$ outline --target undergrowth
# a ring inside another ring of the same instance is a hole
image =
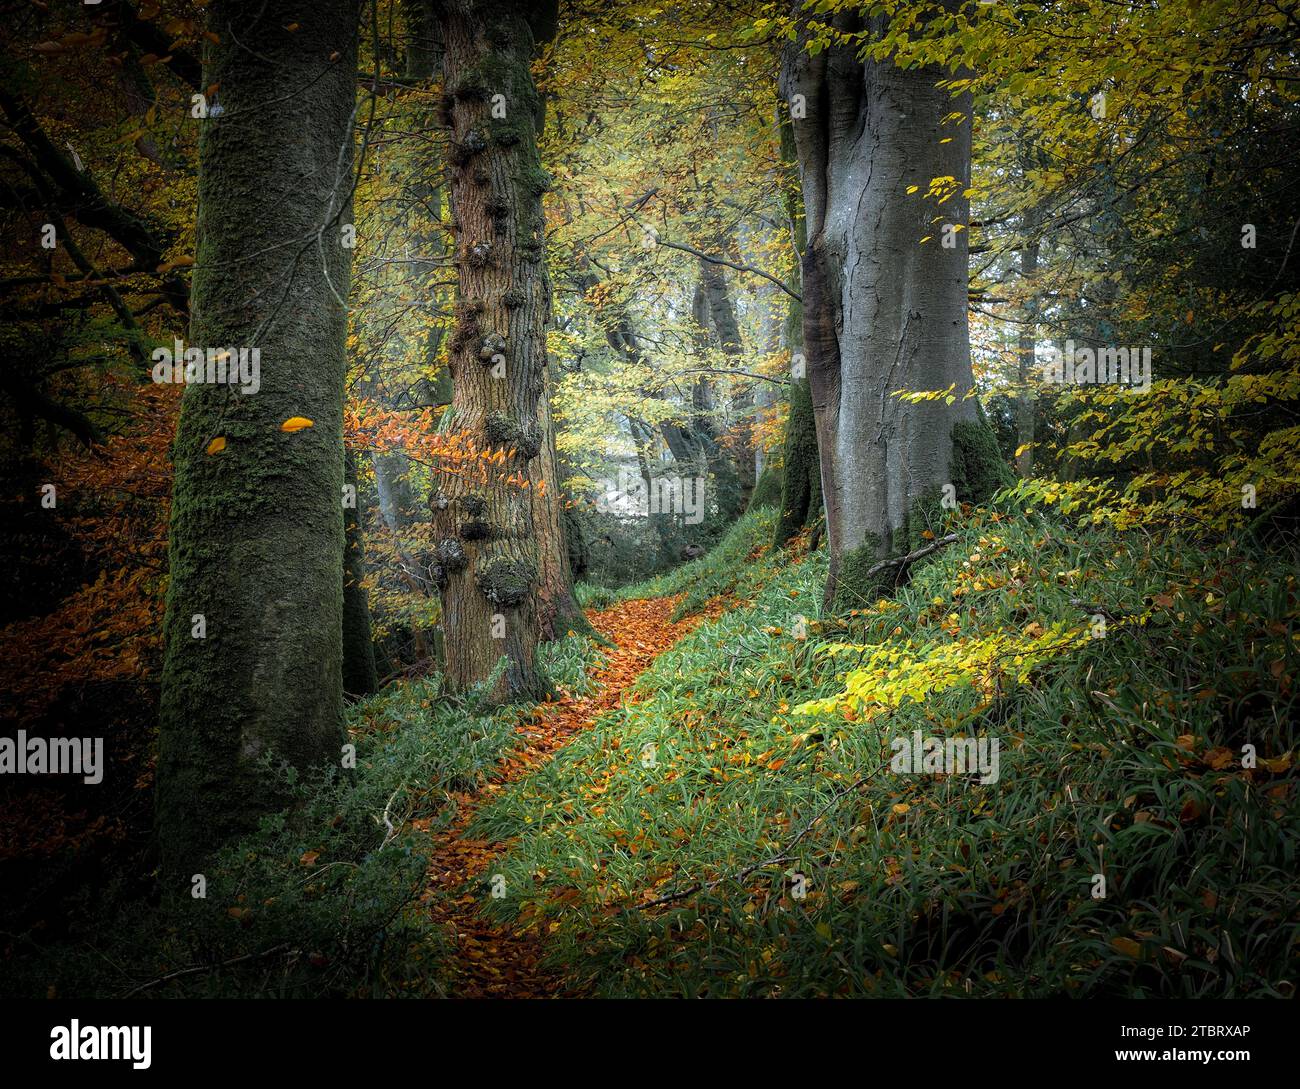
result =
[[[643,582],[613,591],[595,587],[582,587],[580,598],[585,606],[590,603],[598,607],[611,607],[620,601],[685,595],[671,618],[675,621],[701,610],[706,603],[719,596],[744,601],[773,575],[773,564],[754,562],[765,549],[772,533],[776,515],[772,507],[750,509],[729,528],[717,545],[703,556]],[[779,565],[782,558],[776,557],[774,562]]]
[[[836,622],[815,622],[825,557],[757,556],[766,529],[751,515],[709,556],[626,594],[686,592],[691,603],[720,590],[745,603],[704,625],[659,658],[636,686],[639,700],[613,712],[478,814],[470,833],[515,844],[496,864],[515,894],[486,908],[550,933],[553,962],[576,988],[606,995],[1076,995],[1259,996],[1292,994],[1300,929],[1299,818],[1293,762],[1300,611],[1293,551],[1250,558],[1228,545],[1081,529],[1009,511],[979,514],[894,597]],[[929,659],[1056,630],[1072,636],[1061,652],[983,664],[883,703],[842,704],[845,674],[883,646],[897,652],[903,684],[916,683]],[[999,776],[894,772],[892,742],[914,735],[997,739]],[[838,710],[798,714],[799,706],[820,699]]]
[[[177,889],[162,891],[154,878],[142,885],[111,877],[104,885],[54,909],[22,932],[4,934],[3,994],[14,996],[263,997],[441,995],[445,937],[430,924],[422,905],[431,835],[456,817],[455,795],[477,790],[511,746],[516,724],[529,706],[488,709],[482,697],[492,680],[459,698],[444,695],[437,675],[397,685],[350,708],[349,739],[356,747],[356,768],[305,777],[284,770],[277,772],[294,804],[221,852],[204,871]],[[543,647],[540,660],[554,685],[579,694],[591,690],[587,671],[594,659],[594,643],[580,635]]]

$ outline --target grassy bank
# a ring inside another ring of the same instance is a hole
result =
[[[1300,923],[1299,824],[1294,765],[1298,614],[1294,553],[1243,561],[1233,548],[1078,530],[1018,514],[977,516],[898,596],[836,623],[795,625],[815,613],[824,572],[821,557],[751,556],[766,538],[761,518],[742,523],[715,553],[629,595],[688,589],[693,603],[720,592],[742,602],[665,653],[639,683],[640,701],[612,714],[478,816],[482,834],[518,842],[500,865],[510,888],[530,891],[492,904],[496,911],[553,932],[554,960],[576,984],[609,995],[1289,995]],[[894,772],[891,740],[922,735],[998,740],[999,777]],[[854,684],[865,700],[843,700],[844,674],[869,664]],[[819,699],[835,709],[796,713]]]

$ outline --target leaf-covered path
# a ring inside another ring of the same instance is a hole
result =
[[[430,882],[425,898],[432,918],[444,926],[453,945],[448,988],[454,997],[554,997],[562,993],[559,977],[540,966],[545,944],[535,929],[525,933],[487,919],[479,909],[488,887],[482,879],[492,861],[508,845],[465,837],[465,832],[480,807],[507,786],[533,772],[579,732],[589,727],[602,715],[628,701],[630,688],[655,657],[697,626],[704,617],[698,614],[676,622],[670,621],[680,597],[627,601],[589,617],[596,629],[615,645],[601,649],[603,663],[592,676],[597,688],[588,696],[564,695],[540,706],[517,727],[517,745],[498,764],[497,773],[478,793],[453,796],[458,806],[456,820],[437,836],[429,870]],[[466,887],[477,878],[480,887]]]

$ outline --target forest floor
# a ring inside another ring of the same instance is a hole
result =
[[[445,693],[437,673],[393,684],[349,710],[358,774],[297,781],[294,810],[230,845],[208,872],[209,897],[153,906],[133,888],[106,888],[83,909],[54,900],[53,875],[23,894],[41,909],[28,933],[0,935],[0,996],[118,996],[148,987],[150,996],[777,997],[1281,996],[1293,994],[1300,902],[1300,789],[1294,724],[1300,717],[1300,592],[1291,544],[1258,557],[996,510],[966,514],[956,539],[887,599],[816,620],[827,568],[825,552],[768,548],[775,516],[761,509],[744,516],[705,557],[629,588],[578,587],[600,640],[577,634],[547,645],[543,663],[557,695],[541,705],[500,707]],[[989,768],[894,768],[893,756],[932,739],[987,739]],[[1103,602],[1113,621],[1100,638],[1078,602]],[[103,871],[131,862],[126,847]],[[1233,756],[1257,750],[1253,768]],[[864,706],[844,706],[851,686]]]
[[[601,650],[602,663],[592,676],[597,688],[586,696],[562,693],[558,699],[540,704],[516,729],[516,745],[499,761],[496,773],[478,792],[453,795],[458,807],[456,819],[437,836],[429,867],[430,885],[424,897],[432,919],[446,930],[453,952],[447,975],[457,997],[554,997],[564,992],[561,977],[541,964],[546,942],[536,929],[493,921],[480,912],[488,867],[510,845],[474,838],[466,833],[479,809],[509,785],[532,773],[579,733],[591,727],[601,716],[636,699],[630,689],[653,660],[706,619],[709,611],[672,622],[672,616],[682,597],[629,600],[588,616],[596,630],[614,645]]]

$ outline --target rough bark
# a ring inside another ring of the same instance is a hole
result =
[[[352,185],[357,9],[355,0],[303,0],[277,8],[273,19],[258,0],[216,0],[209,9],[203,85],[219,84],[223,113],[201,122],[197,238],[190,345],[260,349],[260,391],[249,396],[227,385],[187,385],[174,447],[175,478],[169,542],[170,568],[161,699],[157,813],[165,869],[176,878],[196,872],[207,852],[281,802],[259,765],[266,758],[300,767],[339,763],[343,741],[341,558],[344,554],[342,418],[350,251],[342,246],[340,224]],[[312,426],[288,432],[280,426],[294,416],[309,419]],[[195,614],[203,616],[207,637],[193,637]],[[257,41],[255,52],[234,43]]]
[[[805,350],[822,468],[830,557],[825,603],[835,609],[874,599],[879,588],[855,580],[882,558],[897,554],[923,526],[945,483],[954,485],[959,500],[980,500],[1001,462],[961,480],[957,471],[997,452],[969,391],[972,387],[967,320],[967,238],[971,119],[970,96],[953,97],[936,83],[951,73],[931,67],[899,68],[891,60],[862,62],[851,49],[836,46],[810,57],[801,39],[786,50],[782,76],[784,98],[802,95],[808,115],[793,120],[809,239],[802,261]],[[908,403],[894,396],[895,391],[947,390],[951,386],[957,399]],[[844,13],[833,18],[840,30],[881,32],[884,23]],[[955,177],[958,191],[943,204],[926,196],[932,178]],[[954,111],[965,115],[963,124],[941,123]]]
[[[502,656],[507,662],[490,693],[497,701],[536,698],[547,688],[536,664],[541,565],[537,527],[551,498],[538,493],[545,469],[536,462],[547,447],[542,431],[546,370],[545,327],[550,318],[550,290],[545,270],[545,229],[540,198],[550,182],[541,169],[536,143],[540,104],[531,74],[534,40],[524,4],[483,0],[449,0],[438,5],[444,45],[445,109],[451,130],[448,160],[458,279],[457,325],[450,347],[454,426],[467,431],[481,446],[506,453],[502,468],[524,475],[528,488],[509,483],[501,472],[477,480],[464,475],[448,475],[432,502],[441,576],[448,681],[459,690],[487,679]],[[493,117],[494,95],[502,95],[506,117]]]

